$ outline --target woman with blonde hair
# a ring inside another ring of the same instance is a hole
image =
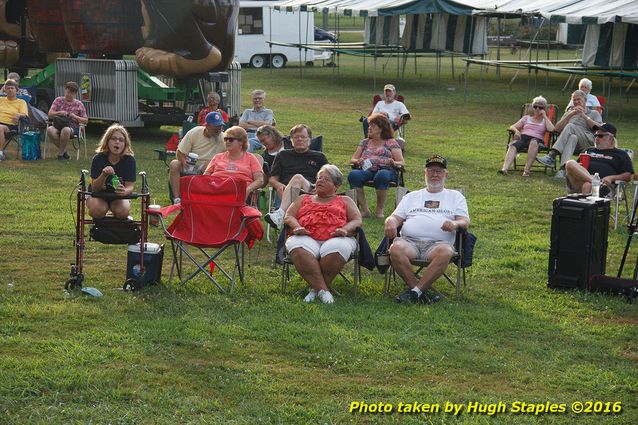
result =
[[[544,146],[544,139],[546,131],[554,131],[554,126],[547,115],[548,102],[543,96],[534,97],[527,114],[509,128],[509,130],[512,134],[512,141],[508,148],[502,168],[498,172],[499,174],[506,175],[511,164],[514,160],[518,152],[522,152],[527,151],[527,159],[523,173],[523,177],[529,177],[531,167],[537,155],[539,148]]]
[[[249,145],[247,132],[242,128],[238,126],[233,126],[224,132],[224,140],[226,147],[226,151],[216,154],[211,160],[203,175],[210,175],[222,177],[233,177],[246,182],[246,195],[249,196],[254,191],[263,186],[264,180],[262,166],[257,158],[254,154],[247,152]]]
[[[136,164],[129,134],[125,128],[118,124],[113,124],[104,133],[92,161],[91,168],[91,183],[88,191],[96,192],[113,192],[120,198],[128,197],[133,192],[136,179]],[[90,196],[87,201],[87,206],[90,216],[94,218],[103,218],[110,210],[116,218],[125,219],[129,216],[130,204],[129,199],[118,199],[108,200],[98,197]]]

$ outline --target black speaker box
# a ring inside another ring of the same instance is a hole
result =
[[[549,261],[548,270],[548,288],[570,288],[587,289],[591,275],[605,274],[610,207],[610,200],[606,199],[586,197],[582,195],[568,195],[554,200],[551,228]]]

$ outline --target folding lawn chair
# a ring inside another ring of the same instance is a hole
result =
[[[454,247],[454,254],[450,260],[450,264],[456,265],[456,273],[454,279],[447,272],[442,275],[455,289],[455,293],[457,300],[461,295],[461,282],[466,286],[466,269],[472,265],[474,246],[476,242],[476,236],[466,230],[456,231]],[[384,247],[383,250],[377,249],[377,266],[381,272],[385,274],[384,285],[384,294],[389,296],[390,286],[393,281],[396,285],[396,273],[392,266],[388,250],[393,242],[384,236],[379,248]],[[417,267],[417,276],[423,269],[429,265],[429,261],[415,260],[411,260],[411,264]],[[398,188],[396,202],[399,203],[404,195],[408,192],[405,188]],[[400,228],[396,231],[400,233]]]
[[[357,228],[356,232],[357,246],[348,261],[353,263],[353,273],[352,280],[346,275],[342,269],[339,273],[346,283],[352,287],[353,294],[356,294],[360,279],[361,269],[362,265],[371,270],[375,267],[371,251],[362,228]],[[281,286],[281,292],[285,292],[288,283],[290,279],[290,267],[293,263],[288,253],[285,248],[285,243],[287,236],[287,226],[285,226],[278,240],[277,248],[278,256],[278,262],[282,263]],[[356,192],[352,189],[339,196],[347,196],[356,201]]]
[[[166,237],[171,243],[173,258],[169,280],[170,287],[175,270],[180,280],[180,286],[202,273],[223,293],[233,291],[237,276],[242,283],[244,276],[244,243],[251,249],[255,240],[263,238],[263,229],[260,221],[261,213],[257,210],[246,205],[246,183],[240,180],[231,178],[222,178],[205,175],[181,177],[180,182],[180,191],[181,203],[156,210],[148,210],[149,214],[158,215]],[[233,254],[233,263],[231,272],[221,262],[221,254],[232,248]],[[183,254],[194,263],[196,270],[184,278]],[[229,282],[228,291],[222,286],[214,275],[215,268]],[[180,213],[167,228],[164,222],[164,218],[176,212]],[[203,261],[195,257],[197,250],[206,257]]]
[[[407,122],[412,117],[408,114],[405,114],[401,119],[399,123],[391,122],[392,127],[395,132],[396,139],[401,139],[400,145],[403,151],[404,145],[404,140],[405,126]],[[383,100],[383,96],[378,94],[373,97],[372,106],[368,115],[369,116],[378,102]],[[364,130],[363,128],[364,137],[367,137],[366,127],[364,121],[367,117],[363,116],[363,112],[357,111],[361,113],[360,122],[364,123]],[[395,100],[405,103],[404,100],[404,96],[398,94],[395,96]]]
[[[555,134],[546,130],[544,138],[544,146],[539,146],[538,153],[548,153],[555,139]],[[558,107],[554,104],[548,104],[546,113],[552,124],[555,124],[557,119],[557,113]],[[543,169],[544,173],[547,173],[547,169],[555,173],[557,167],[549,167],[541,164],[537,161],[533,161],[532,168]],[[519,154],[518,152],[513,161],[513,168],[516,170],[525,166],[525,162],[517,163],[517,161]],[[528,109],[532,107],[532,104],[524,104],[521,109],[520,118],[527,114]],[[506,152],[513,138],[514,133],[508,129],[508,140],[506,146]]]

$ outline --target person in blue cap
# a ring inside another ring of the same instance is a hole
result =
[[[225,151],[225,146],[222,130],[224,123],[221,113],[216,110],[207,114],[205,120],[205,125],[194,127],[185,134],[178,145],[176,152],[176,159],[169,164],[169,182],[174,204],[180,203],[179,192],[179,180],[182,175],[187,174],[202,174],[208,164],[215,154]],[[195,162],[195,167],[190,167],[188,163],[189,157],[189,153]]]

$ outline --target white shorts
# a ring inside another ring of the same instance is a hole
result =
[[[322,258],[330,254],[337,252],[347,261],[350,259],[357,246],[356,238],[352,237],[337,237],[331,238],[325,241],[318,241],[306,235],[291,235],[286,241],[286,248],[288,252],[292,252],[295,248],[302,248],[309,252],[317,259]]]

